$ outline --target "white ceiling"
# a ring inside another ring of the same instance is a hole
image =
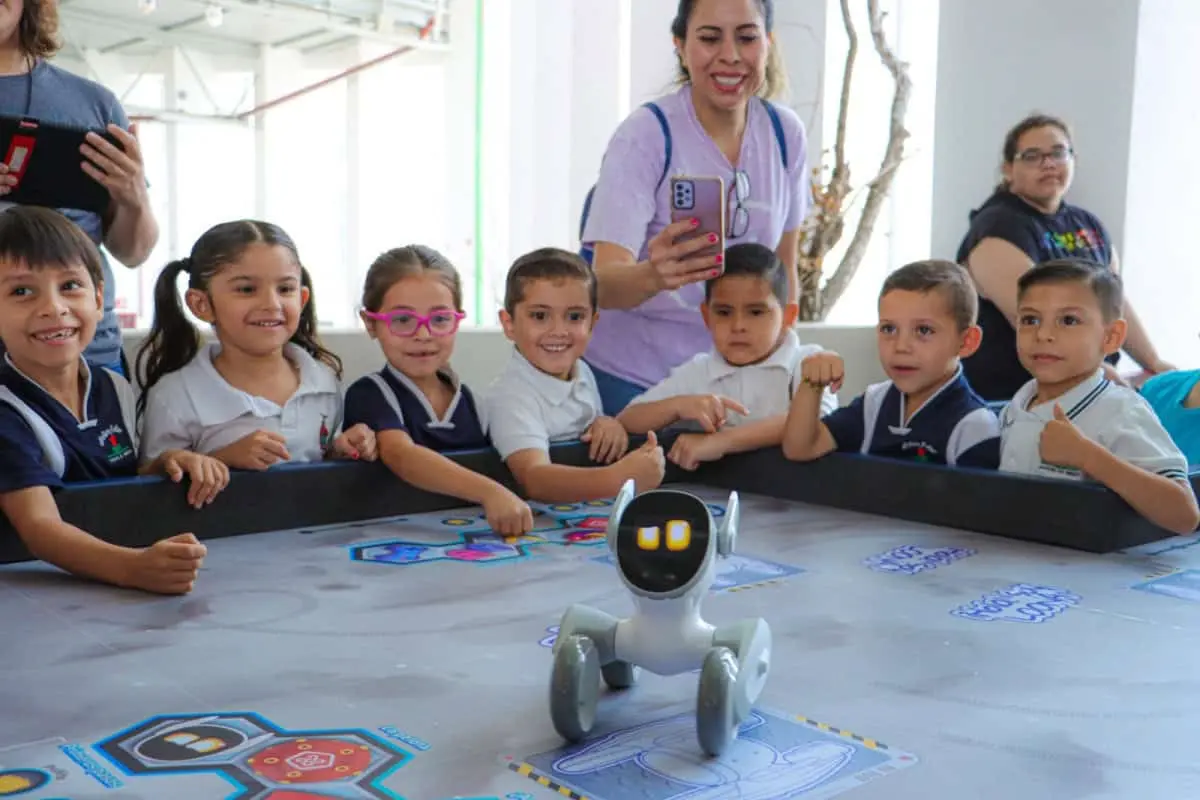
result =
[[[445,45],[449,0],[60,0],[60,28],[68,47],[126,56],[150,56],[175,45],[212,54],[253,57],[262,46],[295,48],[307,52],[340,46],[359,38],[398,45],[424,43]]]

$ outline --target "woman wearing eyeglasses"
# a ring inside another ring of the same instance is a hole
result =
[[[673,368],[712,348],[711,339],[698,310],[704,298],[703,282],[719,274],[722,255],[697,256],[695,251],[712,245],[704,237],[685,243],[677,238],[690,230],[688,221],[671,225],[670,175],[723,177],[727,194],[725,244],[752,242],[775,248],[792,275],[791,300],[796,303],[795,271],[801,222],[806,215],[809,198],[805,128],[793,110],[769,101],[784,88],[785,72],[773,38],[775,0],[681,0],[671,29],[679,63],[679,89],[655,102],[655,108],[639,107],[619,126],[608,147],[581,236],[585,251],[592,251],[601,313],[585,358],[594,373],[607,415],[616,415],[634,397],[664,378]]]
[[[979,323],[985,332],[978,352],[963,361],[964,373],[973,388],[987,401],[1008,401],[1031,377],[1017,359],[1014,321],[1017,313],[1017,280],[1036,263],[1063,257],[1083,258],[1120,271],[1117,252],[1103,223],[1093,213],[1063,200],[1072,182],[1075,156],[1068,124],[1053,116],[1033,115],[1016,124],[1006,135],[1003,146],[1003,180],[981,207],[970,213],[970,225],[957,253],[957,260],[968,268],[980,295]],[[1148,374],[1156,374],[1173,368],[1159,357],[1128,298],[1123,312],[1129,326],[1124,349]],[[1123,382],[1114,366],[1119,356],[1113,355],[1106,366],[1110,378]]]

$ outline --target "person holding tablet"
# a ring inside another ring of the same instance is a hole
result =
[[[720,274],[723,252],[698,255],[697,251],[717,244],[759,243],[776,251],[789,273],[789,303],[797,303],[796,272],[800,226],[807,213],[809,194],[805,128],[795,111],[772,102],[786,82],[781,56],[773,41],[775,0],[680,0],[672,31],[679,62],[680,87],[651,106],[637,109],[621,123],[607,148],[581,236],[585,250],[592,250],[601,310],[586,357],[600,390],[605,414],[615,416],[634,397],[664,379],[672,369],[713,347],[699,309],[704,299],[704,282]],[[726,192],[725,229],[688,240],[678,238],[695,230],[687,218],[672,224],[671,175],[722,178]]]
[[[58,51],[58,0],[6,0],[0,3],[0,117],[37,120],[41,124],[105,131],[111,140],[90,132],[79,147],[78,169],[107,190],[108,202],[102,212],[68,207],[57,209],[75,223],[98,245],[103,245],[112,256],[133,269],[146,262],[158,240],[159,229],[151,207],[137,133],[115,95],[105,87],[47,62]],[[108,257],[103,254],[104,314],[85,356],[88,362],[124,373],[120,327],[115,312],[115,282]],[[0,170],[0,203],[15,201],[9,197],[19,180],[9,166],[8,146]]]

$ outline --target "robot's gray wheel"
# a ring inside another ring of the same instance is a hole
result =
[[[702,748],[707,755],[714,757],[721,756],[737,736],[733,693],[737,682],[738,664],[732,651],[724,647],[715,647],[707,653],[702,666],[698,690],[696,721],[698,738]]]
[[[623,661],[614,661],[602,666],[601,673],[605,684],[610,688],[616,690],[627,689],[636,683],[639,671],[637,666]]]
[[[571,742],[577,742],[585,737],[594,724],[600,677],[599,655],[592,640],[582,635],[571,635],[557,642],[550,688],[550,710],[552,722],[559,735]]]

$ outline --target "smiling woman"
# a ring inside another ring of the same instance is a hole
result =
[[[635,396],[664,378],[672,369],[712,346],[699,311],[704,295],[702,282],[720,274],[724,252],[698,252],[724,240],[725,246],[748,242],[766,245],[777,252],[789,275],[789,301],[796,303],[795,271],[800,227],[808,208],[806,134],[796,113],[771,101],[784,87],[782,60],[774,41],[774,0],[681,0],[670,32],[679,62],[680,88],[650,105],[636,110],[619,126],[608,146],[581,239],[592,252],[602,310],[586,355],[602,397],[606,414],[615,415]],[[713,235],[686,239],[695,230],[690,220],[672,223],[671,175],[721,179],[726,195],[720,199],[723,230],[703,232]]]
[[[3,0],[0,4],[0,115],[35,119],[43,123],[106,131],[120,143],[120,149],[93,132],[80,150],[80,169],[107,189],[111,201],[103,213],[74,209],[59,209],[93,240],[130,268],[144,264],[160,236],[150,203],[136,127],[131,125],[118,99],[109,89],[45,61],[58,50],[58,0]],[[104,313],[85,355],[90,363],[121,372],[121,332],[115,312],[115,282],[108,259],[102,250]],[[10,192],[17,180],[0,164],[0,199]]]

